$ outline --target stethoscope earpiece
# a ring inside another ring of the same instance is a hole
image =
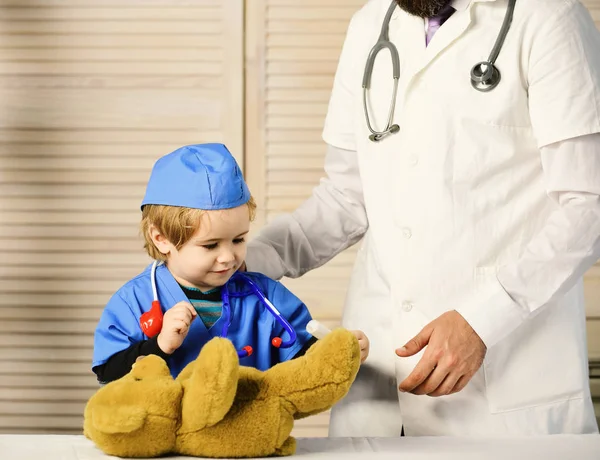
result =
[[[501,79],[501,74],[497,67],[492,63],[488,61],[483,61],[474,65],[471,70],[471,83],[473,88],[481,92],[488,92],[495,88],[499,83]]]

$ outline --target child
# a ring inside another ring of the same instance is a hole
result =
[[[259,273],[235,273],[243,265],[246,253],[246,238],[256,207],[236,162],[224,145],[217,144],[185,146],[158,160],[154,166],[143,202],[141,228],[148,254],[157,261],[118,290],[109,301],[95,330],[93,370],[102,384],[126,375],[139,356],[155,354],[166,360],[174,378],[190,362],[197,357],[202,346],[215,336],[226,336],[236,347],[242,365],[264,370],[305,353],[315,340],[305,331],[311,316],[306,306],[281,284]],[[361,332],[356,331],[364,361],[368,352],[368,340]],[[276,317],[260,298],[260,292],[274,305],[283,319]],[[296,338],[286,331],[285,322],[295,331]]]

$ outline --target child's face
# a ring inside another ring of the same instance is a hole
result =
[[[167,266],[177,281],[182,285],[194,287],[206,291],[216,287],[224,285],[245,260],[246,252],[246,243],[245,238],[249,230],[249,211],[247,205],[243,205],[236,208],[223,210],[207,211],[203,213],[198,231],[193,235],[191,239],[178,250],[170,242],[166,242],[167,253],[157,246],[161,252],[167,254]]]

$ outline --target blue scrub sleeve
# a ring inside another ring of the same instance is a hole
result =
[[[306,305],[282,284],[280,282],[272,281],[272,291],[269,297],[271,301],[292,326],[296,332],[297,336],[297,342],[289,348],[281,348],[279,351],[280,362],[288,361],[294,357],[305,345],[312,337],[306,330],[306,326],[312,318],[310,313]],[[277,332],[284,339],[288,337],[283,326],[279,326]]]
[[[146,339],[139,324],[139,320],[132,310],[128,302],[122,296],[118,291],[109,301],[102,314],[95,331],[94,340],[93,360],[92,367],[98,366],[104,364],[112,355],[128,348],[133,344]]]

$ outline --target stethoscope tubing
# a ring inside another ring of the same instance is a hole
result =
[[[400,62],[398,50],[389,38],[389,26],[393,13],[398,6],[396,0],[392,0],[384,19],[378,39],[368,55],[362,80],[363,106],[367,126],[371,134],[368,138],[375,143],[387,136],[401,131],[399,125],[393,123],[400,71]],[[372,125],[368,108],[367,92],[370,88],[376,56],[384,49],[388,49],[391,54],[394,86],[386,124],[384,131],[377,131]],[[489,92],[497,86],[501,79],[501,74],[495,64],[511,26],[515,8],[516,0],[508,0],[507,10],[500,31],[487,61],[480,61],[472,67],[470,73],[471,83],[474,89],[480,92]]]
[[[278,323],[282,326],[289,336],[287,340],[282,340],[275,345],[278,348],[290,348],[297,340],[297,334],[293,327],[265,295],[257,284],[247,276],[237,271],[222,288],[221,292],[223,313],[223,325],[221,331],[221,337],[227,337],[227,336],[232,319],[230,298],[237,297],[246,297],[250,295],[255,295],[269,312],[273,315]],[[158,261],[154,261],[151,270],[151,282],[153,294],[153,304],[158,302],[158,296],[156,284],[156,269],[159,263]],[[237,293],[231,293],[229,290],[229,284],[234,281],[240,281],[251,287],[249,291],[245,291]],[[236,352],[240,358],[249,356],[252,352],[251,347],[247,346]]]

